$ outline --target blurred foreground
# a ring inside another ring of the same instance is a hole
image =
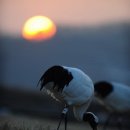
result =
[[[57,128],[57,127],[61,112],[64,106],[59,103],[55,101],[51,98],[43,95],[39,92],[30,91],[26,91],[18,89],[19,90],[13,89],[9,89],[5,87],[0,87],[0,130],[27,130],[31,130],[35,129],[36,130],[53,130]],[[122,115],[116,114],[114,114],[109,123],[109,127],[107,129],[110,127],[111,130],[113,129],[117,129],[118,122],[120,119],[121,125],[122,123],[123,130],[129,130],[130,128],[130,113],[123,113]],[[90,110],[96,114],[99,118],[99,127],[102,127],[106,121],[109,114],[109,112],[107,111],[102,107],[94,101],[93,101],[88,111],[90,111]],[[72,113],[70,112],[69,111],[68,124],[68,129],[75,130],[83,129],[85,130],[88,126],[88,129],[92,129],[89,126],[82,122],[82,123],[75,120]],[[64,129],[64,125],[62,123],[62,129]]]
[[[4,118],[6,117],[1,117],[0,120],[0,130],[56,130],[58,125],[58,120],[47,119],[43,118],[45,119],[39,119],[20,116],[21,117],[17,116],[7,116],[9,117]],[[87,130],[85,129],[89,130],[92,130],[89,126],[88,124],[82,123],[75,121],[76,122],[69,121],[68,124],[67,129],[70,130]],[[117,129],[116,127],[112,127],[110,126],[106,129],[109,130],[113,130]],[[60,127],[60,130],[64,130],[64,124],[62,123]],[[101,130],[102,128],[101,124],[98,128],[98,130]]]

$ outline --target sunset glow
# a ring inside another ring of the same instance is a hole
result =
[[[27,40],[45,40],[50,38],[54,36],[56,32],[56,27],[52,20],[51,21],[48,17],[42,16],[35,16],[30,18],[25,22],[22,32],[22,36]]]

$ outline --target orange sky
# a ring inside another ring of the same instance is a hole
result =
[[[116,22],[121,22],[130,20],[130,0],[1,0],[0,5],[0,28],[3,33],[18,34],[20,34],[21,30],[22,27],[26,19],[32,16],[37,15],[44,15],[50,17],[56,24],[65,25],[82,26],[86,26],[101,25],[105,23]]]

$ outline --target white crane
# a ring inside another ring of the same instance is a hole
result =
[[[80,121],[86,121],[89,123],[93,130],[97,130],[98,120],[98,118],[91,112],[86,112],[93,98],[94,94],[94,88],[92,80],[87,76],[84,72],[77,68],[76,68],[57,65],[50,67],[42,76],[40,79],[38,85],[40,82],[40,90],[47,93],[51,96],[58,101],[63,103],[67,106],[72,106],[75,118]]]
[[[123,84],[116,82],[101,81],[94,83],[95,95],[96,99],[105,107],[112,113],[109,117],[106,123],[107,125],[110,119],[114,112],[115,113],[121,114],[125,112],[125,113],[130,112],[130,87],[124,84]],[[119,127],[122,124],[118,124]],[[104,128],[106,127],[105,125]],[[121,130],[121,127],[120,128]]]

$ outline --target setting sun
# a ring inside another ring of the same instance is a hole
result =
[[[45,40],[50,38],[54,36],[56,32],[56,27],[52,20],[51,21],[48,17],[42,16],[36,16],[29,18],[25,23],[23,27],[22,34],[23,37],[28,40]]]

